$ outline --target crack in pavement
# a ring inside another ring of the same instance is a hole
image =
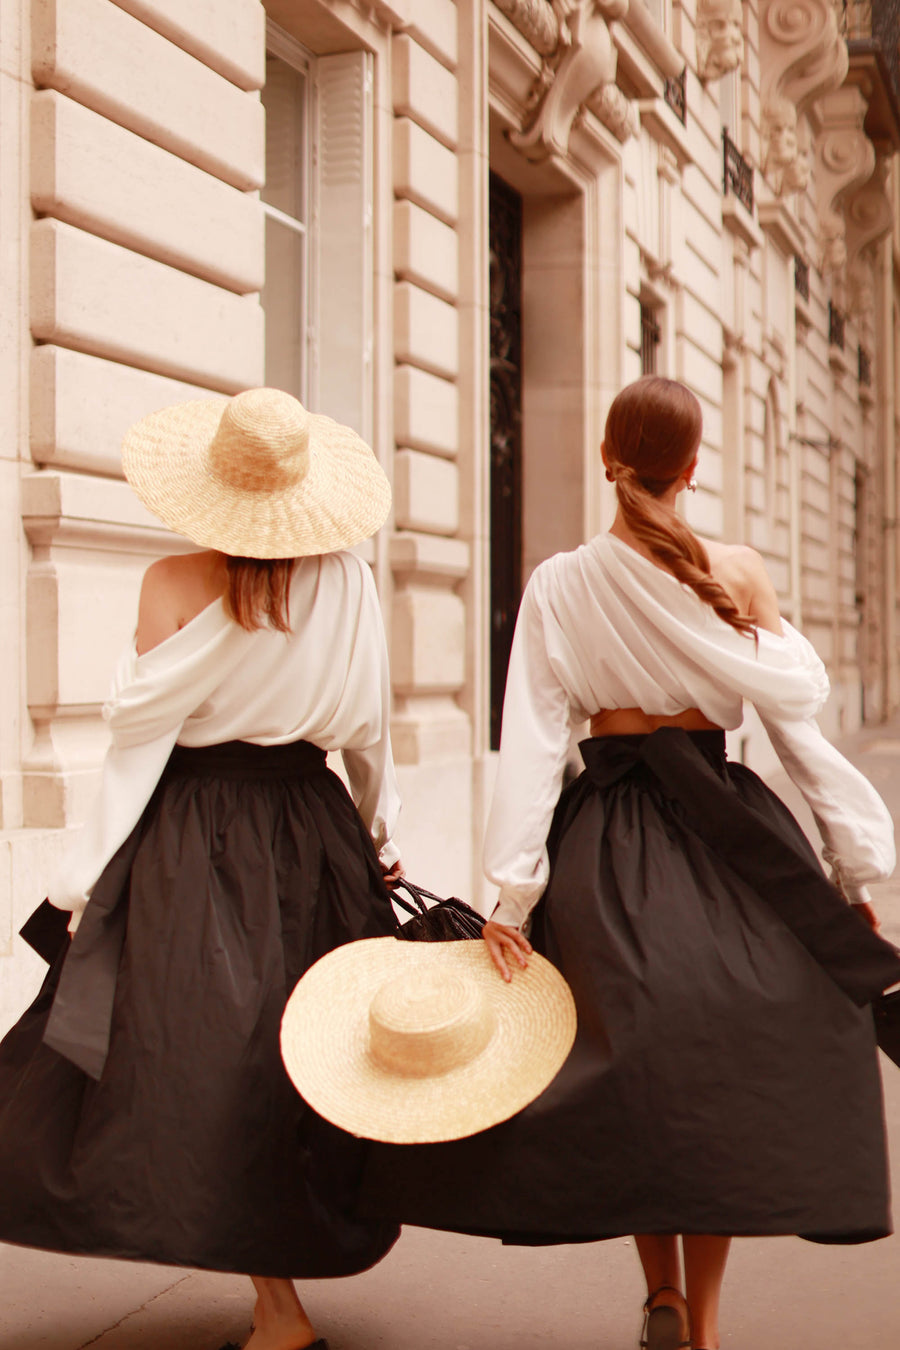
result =
[[[144,1312],[153,1302],[165,1296],[190,1279],[190,1275],[185,1275],[151,1297],[138,1307],[128,1312],[116,1322],[103,1330],[97,1335],[75,1348],[75,1350],[88,1350],[89,1346],[94,1346],[104,1337],[114,1330],[123,1326],[128,1321]]]

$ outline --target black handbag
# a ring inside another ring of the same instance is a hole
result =
[[[485,921],[481,915],[465,902],[455,896],[444,900],[402,876],[391,889],[391,899],[411,916],[398,927],[397,937],[406,940],[435,942],[480,938]],[[397,893],[401,888],[408,894],[409,900]]]
[[[884,1053],[896,1064],[900,1067],[900,990],[887,994],[883,994],[874,1000],[872,1004],[877,1043]]]

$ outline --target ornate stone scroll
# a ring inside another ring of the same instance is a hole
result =
[[[544,56],[542,71],[532,90],[523,131],[510,134],[511,142],[531,160],[540,161],[555,153],[566,155],[573,123],[580,110],[588,103],[621,141],[637,130],[637,114],[616,84],[617,53],[608,28],[608,20],[623,17],[629,0],[554,0],[553,10],[559,25],[559,42],[554,53]],[[499,7],[505,10],[517,4],[519,0],[505,0]]]
[[[761,0],[760,26],[762,170],[778,196],[804,189],[809,178],[808,145],[804,145],[799,118],[812,102],[840,86],[848,72],[848,50],[840,33],[837,13],[832,0]]]
[[[861,334],[871,348],[874,329],[875,286],[874,275],[875,247],[892,229],[891,183],[891,154],[882,150],[877,152],[874,171],[866,183],[848,195],[845,206],[847,268],[850,308],[859,318]]]
[[[815,146],[817,196],[819,204],[818,270],[831,275],[842,273],[847,261],[847,234],[844,209],[848,200],[856,200],[856,192],[872,177],[876,162],[874,147],[862,128],[868,105],[856,86],[845,86],[827,95],[818,105],[822,124]]]
[[[698,75],[702,81],[712,80],[740,67],[743,61],[744,49],[741,0],[698,0],[696,36]]]

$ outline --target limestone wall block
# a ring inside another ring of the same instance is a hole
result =
[[[399,694],[454,692],[463,686],[465,679],[465,604],[459,596],[449,591],[427,586],[414,586],[396,592],[392,610],[392,642],[391,665],[393,686]]]
[[[30,440],[32,460],[37,464],[121,478],[120,444],[126,430],[143,416],[173,403],[216,396],[213,391],[48,343],[34,346],[31,357]]]
[[[100,713],[119,654],[133,635],[141,577],[150,561],[166,554],[190,550],[195,546],[168,530],[146,510],[124,482],[94,476],[41,471],[22,479],[22,519],[32,550],[25,586],[26,685],[27,703],[34,727],[34,740],[22,764],[23,817],[26,828],[57,828],[81,818],[89,805],[108,738]]]
[[[458,161],[456,155],[408,117],[397,117],[394,123],[393,153],[394,189],[396,196],[412,201],[451,225],[456,223],[459,213]]]
[[[249,94],[109,0],[33,0],[32,47],[33,75],[36,85],[55,89],[242,190],[258,188],[265,180],[264,111],[257,96]]]
[[[32,105],[31,173],[32,204],[39,213],[52,216],[242,294],[260,290],[264,280],[264,214],[258,197],[238,190],[54,90],[36,92]]]
[[[459,371],[459,332],[458,315],[454,306],[407,282],[400,282],[394,288],[394,352],[396,360],[410,364],[448,378],[455,378]]]
[[[190,0],[189,5],[183,0],[115,0],[116,4],[244,90],[257,90],[265,83],[265,10],[259,0]]]
[[[395,201],[393,225],[394,271],[399,278],[413,283],[446,300],[456,300],[459,292],[459,254],[457,234],[454,230],[420,207],[407,200]]]
[[[428,3],[418,3],[410,7],[413,11],[405,30],[422,46],[449,68],[455,68],[458,61],[458,18],[455,0],[428,0]]]
[[[399,529],[421,531],[442,535],[454,535],[459,527],[459,472],[456,465],[435,456],[412,450],[401,450],[395,455],[393,483],[395,524]]]
[[[400,532],[391,536],[389,543],[389,557],[395,576],[404,578],[413,584],[423,580],[445,584],[461,580],[468,575],[471,563],[471,548],[466,540],[409,532]]]
[[[459,406],[457,386],[448,381],[408,365],[397,365],[394,379],[394,427],[396,444],[400,447],[422,450],[449,457],[456,456],[459,446]]]
[[[34,338],[67,346],[230,393],[263,383],[263,314],[256,296],[238,296],[64,223],[45,218],[31,226],[31,318]]]
[[[449,148],[455,149],[458,143],[458,92],[456,76],[409,36],[405,34],[395,37],[392,46],[392,82],[393,106],[396,114],[410,118]]]

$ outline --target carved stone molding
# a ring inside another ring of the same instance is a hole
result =
[[[640,127],[640,117],[637,105],[629,99],[615,83],[604,83],[590,98],[587,105],[598,117],[603,124],[623,143],[633,135],[638,134]]]
[[[532,89],[523,130],[509,133],[511,142],[531,160],[540,161],[555,153],[565,156],[574,120],[588,102],[620,140],[626,140],[638,127],[637,117],[624,94],[615,86],[617,55],[606,20],[623,16],[629,0],[554,0],[554,8],[559,17],[560,43],[552,56],[544,58],[541,73]]]
[[[892,211],[890,173],[891,155],[881,150],[877,155],[874,173],[864,185],[848,196],[845,207],[848,295],[849,308],[857,317],[861,343],[868,350],[873,350],[875,337],[875,247],[892,229]]]
[[[696,27],[697,65],[699,78],[704,82],[718,78],[732,70],[739,69],[743,62],[744,50],[741,0],[698,0]]]
[[[759,33],[761,74],[761,160],[763,171],[778,196],[804,189],[809,179],[808,144],[804,144],[798,118],[813,101],[840,87],[848,71],[848,50],[840,32],[834,0],[761,0]]]
[[[548,0],[495,0],[498,9],[505,14],[538,53],[547,57],[553,56],[560,44],[560,28],[557,12]]]
[[[845,86],[819,101],[817,106],[821,119],[821,129],[815,143],[815,169],[819,211],[818,266],[821,273],[843,278],[847,257],[847,234],[844,211],[847,198],[871,178],[875,167],[875,151],[863,128],[867,105],[859,89],[853,86]]]

